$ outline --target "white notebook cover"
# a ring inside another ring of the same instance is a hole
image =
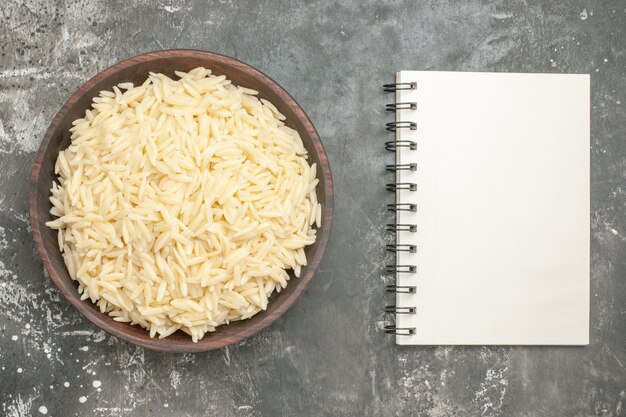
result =
[[[397,260],[398,265],[417,265],[416,273],[397,273],[397,285],[415,285],[416,294],[397,294],[396,305],[416,307],[415,314],[396,314],[396,327],[415,327],[415,335],[395,337],[398,344],[525,345],[584,345],[589,343],[590,242],[590,75],[434,72],[430,71],[402,71],[397,74],[397,82],[417,82],[417,89],[396,92],[396,102],[417,102],[417,109],[397,111],[396,120],[417,122],[417,130],[398,129],[396,139],[417,141],[417,150],[398,149],[397,163],[417,163],[417,171],[397,171],[397,181],[417,183],[417,191],[398,191],[398,203],[417,202],[417,212],[398,212],[397,223],[418,225],[416,233],[402,232],[397,234],[398,243],[417,244],[417,253],[399,252]]]

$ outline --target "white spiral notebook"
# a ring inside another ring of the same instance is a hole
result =
[[[387,248],[396,252],[396,264],[388,267],[396,276],[396,284],[388,286],[388,291],[396,293],[396,303],[386,309],[396,314],[395,326],[387,326],[387,331],[396,334],[396,343],[406,345],[583,345],[589,344],[590,249],[590,75],[438,72],[432,71],[400,71],[394,84],[386,85],[386,91],[396,91],[396,103],[387,106],[396,113],[396,121],[387,124],[396,136],[385,145],[396,154],[396,162],[386,168],[396,172],[396,182],[387,186],[396,193],[396,203],[388,205],[396,214],[396,224],[387,227],[396,233],[397,243]]]

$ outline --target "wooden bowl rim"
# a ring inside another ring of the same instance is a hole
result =
[[[318,134],[311,121],[299,104],[287,91],[271,78],[259,70],[237,59],[213,52],[191,49],[171,49],[145,53],[126,59],[103,70],[87,81],[70,96],[53,118],[36,153],[31,174],[29,198],[29,215],[36,248],[45,268],[53,282],[64,296],[81,314],[98,327],[108,333],[127,341],[152,350],[172,352],[202,352],[221,348],[241,341],[265,329],[286,312],[307,288],[322,260],[330,237],[333,216],[334,202],[333,182],[326,152]],[[65,292],[63,283],[69,279],[74,283],[66,272],[68,278],[63,277],[52,265],[49,255],[49,251],[59,251],[58,247],[48,248],[43,244],[42,230],[45,226],[45,219],[40,219],[37,213],[38,203],[37,186],[41,172],[41,164],[51,140],[63,118],[83,95],[89,93],[92,88],[113,74],[131,67],[138,63],[160,59],[172,59],[189,57],[205,59],[209,62],[217,60],[231,67],[245,69],[255,78],[283,100],[287,107],[298,109],[298,119],[310,136],[312,144],[321,161],[327,161],[318,168],[318,178],[323,178],[325,199],[322,227],[317,237],[318,247],[312,259],[310,259],[302,276],[289,282],[296,287],[270,314],[263,315],[254,326],[245,326],[243,321],[238,332],[229,337],[209,332],[200,342],[194,343],[190,339],[184,340],[150,338],[148,332],[141,328],[142,332],[134,332],[129,323],[120,323],[126,326],[114,326],[110,317],[93,308],[89,300],[82,301],[77,291]]]

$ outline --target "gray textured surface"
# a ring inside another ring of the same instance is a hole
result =
[[[491,4],[479,1],[363,2],[359,1],[185,2],[63,1],[11,0],[0,7],[0,414],[12,417],[34,415],[45,405],[48,416],[191,416],[208,415],[231,416],[626,416],[626,223],[625,219],[626,123],[626,3],[622,1],[501,1]],[[190,47],[220,52],[244,60],[273,77],[298,99],[319,130],[331,159],[336,187],[336,216],[333,238],[319,274],[304,297],[268,331],[228,349],[199,355],[164,355],[136,348],[95,329],[64,301],[46,277],[35,254],[27,218],[27,187],[34,152],[50,119],[70,93],[98,71],[122,59],[145,51],[173,47]],[[389,300],[383,295],[385,255],[380,247],[389,239],[381,229],[386,220],[383,165],[390,158],[381,145],[388,136],[381,126],[390,117],[381,109],[390,99],[379,87],[401,69],[479,70],[592,73],[592,344],[584,348],[468,347],[399,348],[379,331],[385,318],[380,309]]]

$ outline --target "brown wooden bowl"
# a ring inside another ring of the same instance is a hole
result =
[[[333,214],[333,184],[328,159],[318,134],[302,108],[280,85],[258,70],[235,59],[214,53],[195,50],[167,50],[148,53],[125,60],[101,72],[88,81],[71,96],[54,117],[36,155],[32,172],[29,200],[29,211],[35,243],[44,266],[53,281],[65,298],[89,320],[105,331],[128,341],[152,350],[177,352],[198,352],[220,348],[240,341],[266,328],[286,311],[306,289],[320,263],[329,239]],[[187,71],[199,66],[209,68],[217,75],[226,75],[234,84],[259,91],[259,96],[272,102],[286,117],[286,124],[298,131],[309,154],[309,161],[317,163],[319,183],[317,191],[318,199],[323,208],[322,226],[318,231],[316,242],[305,249],[309,264],[302,269],[301,278],[292,277],[285,289],[271,297],[267,310],[255,315],[250,319],[218,327],[215,332],[207,333],[201,341],[193,343],[188,335],[179,331],[164,339],[150,338],[148,332],[140,327],[114,321],[111,317],[100,312],[96,305],[89,300],[81,301],[77,289],[77,283],[70,278],[57,243],[57,232],[46,227],[45,222],[53,219],[49,213],[51,206],[49,199],[52,182],[55,178],[54,166],[58,153],[70,145],[70,128],[73,120],[82,117],[100,91],[107,90],[122,82],[143,83],[150,72],[159,72],[174,77],[174,71]]]

